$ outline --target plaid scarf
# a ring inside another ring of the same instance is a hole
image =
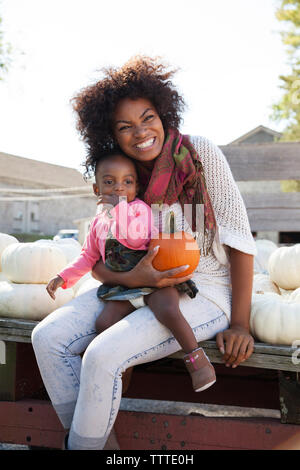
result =
[[[143,196],[144,200],[148,205],[157,204],[166,204],[170,205],[179,201],[184,211],[184,204],[192,204],[192,211],[187,211],[187,220],[191,227],[193,232],[197,232],[197,239],[203,249],[204,255],[206,255],[211,247],[214,237],[216,229],[216,223],[212,206],[206,185],[203,167],[199,156],[190,141],[188,136],[180,134],[178,130],[170,129],[167,134],[165,140],[161,153],[155,160],[152,171],[143,166],[140,161],[135,161],[137,168],[140,186],[145,189]],[[202,224],[199,220],[199,206],[202,210]]]

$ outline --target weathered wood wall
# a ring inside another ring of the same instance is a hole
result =
[[[220,146],[220,147],[227,159],[236,181],[252,181],[275,180],[290,180],[300,179],[300,142],[289,142],[287,143],[257,144],[245,145],[236,145]]]
[[[291,180],[300,179],[300,142],[282,143],[221,146],[220,147],[227,159],[234,177],[236,181],[270,181]],[[300,232],[300,193],[251,193],[243,194],[243,198],[245,203],[252,231],[261,231]]]

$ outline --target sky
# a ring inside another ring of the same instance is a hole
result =
[[[283,27],[276,18],[275,13],[281,2],[276,0],[152,0],[147,2],[135,0],[0,0],[0,13],[4,38],[12,47],[12,63],[4,81],[0,81],[0,151],[24,157],[83,170],[82,164],[86,151],[76,129],[76,122],[70,100],[79,90],[101,78],[101,67],[120,66],[136,53],[160,57],[179,70],[174,80],[187,105],[181,130],[185,134],[205,136],[218,145],[225,145],[261,124],[281,132],[285,124],[270,121],[271,107],[281,96],[279,76],[288,71],[286,50],[282,43],[280,32]]]

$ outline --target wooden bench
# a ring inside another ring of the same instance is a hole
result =
[[[252,356],[235,370],[225,368],[215,342],[211,340],[200,343],[217,368],[217,384],[201,394],[191,394],[186,378],[190,380],[178,365],[183,354],[179,352],[163,360],[140,367],[135,368],[132,386],[122,399],[121,406],[116,422],[117,433],[122,449],[269,449],[278,448],[299,434],[299,438],[294,446],[300,449],[300,388],[299,377],[300,367],[297,349],[287,346],[278,346],[256,342]],[[39,446],[61,448],[64,432],[47,396],[37,366],[31,344],[31,331],[38,322],[0,317],[0,442],[9,442]],[[228,160],[236,181],[256,181],[300,179],[300,143],[278,143],[272,144],[231,145],[221,147]],[[283,232],[300,231],[300,193],[277,193],[271,194],[251,193],[243,195],[252,231],[279,231]],[[219,384],[219,392],[215,392]]]
[[[268,403],[269,397],[264,398],[268,408],[253,406],[259,399],[251,400],[251,406],[245,407],[245,400],[241,406],[223,404],[222,397],[214,396],[214,401],[211,405],[209,391],[203,403],[203,394],[187,394],[191,389],[188,376],[173,364],[184,355],[181,351],[166,358],[173,361],[171,366],[166,367],[163,360],[150,364],[148,371],[140,370],[134,371],[132,388],[133,396],[129,393],[122,398],[120,410],[116,423],[117,432],[120,437],[121,449],[180,449],[183,441],[187,449],[203,448],[203,443],[197,443],[200,422],[206,421],[206,429],[210,429],[213,442],[209,442],[205,448],[232,448],[255,448],[262,445],[260,434],[270,433],[268,440],[264,445],[269,449],[280,443],[283,435],[288,439],[300,430],[300,389],[298,381],[300,366],[295,359],[296,349],[288,346],[277,346],[256,342],[252,356],[239,367],[252,371],[259,369],[272,370],[278,374],[278,391],[273,389],[271,394],[278,393],[278,409],[269,407]],[[49,401],[40,376],[31,345],[31,332],[38,322],[6,318],[0,318],[0,337],[6,351],[1,350],[0,379],[0,442],[8,442],[46,447],[60,448],[65,433]],[[215,342],[211,340],[200,343],[215,366],[223,363]],[[161,377],[167,377],[170,387],[181,388],[181,394],[170,399],[170,392],[162,396],[159,390]],[[243,388],[241,394],[259,394],[261,376],[255,383],[255,389],[251,390],[251,382],[248,376],[242,374],[241,381]],[[224,444],[228,439],[228,432],[238,426],[242,439],[230,444]],[[180,435],[181,422],[186,422],[187,432],[179,443],[170,439],[170,435]],[[221,416],[223,421],[223,435],[216,438],[215,430],[220,424]],[[168,432],[172,427],[172,433],[167,433],[163,423],[168,423]],[[273,374],[271,386],[277,388]],[[235,388],[240,385],[232,383],[232,375],[229,384]],[[247,438],[249,432],[252,437],[251,446]],[[241,375],[234,369],[235,379]],[[147,393],[143,395],[143,387],[147,387]],[[144,424],[140,429],[142,417]],[[150,399],[154,392],[155,399]]]
[[[249,359],[245,363],[241,363],[240,366],[287,371],[300,373],[300,348],[282,345],[276,346],[260,342],[255,342],[254,352]],[[35,321],[7,318],[0,318],[0,338],[7,345],[8,342],[17,343],[31,343],[31,333],[33,329],[39,322]],[[222,357],[214,340],[200,342],[212,362],[222,364]],[[177,359],[184,357],[181,351],[170,356]],[[296,353],[299,348],[299,354]]]

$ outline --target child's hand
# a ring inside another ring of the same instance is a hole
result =
[[[114,207],[120,202],[119,200],[119,196],[115,194],[108,194],[110,195],[104,194],[106,195],[100,194],[98,197],[97,205],[103,204],[104,205],[111,205]]]
[[[64,284],[65,281],[58,275],[57,276],[50,280],[46,288],[47,291],[52,299],[55,300],[55,291]]]

